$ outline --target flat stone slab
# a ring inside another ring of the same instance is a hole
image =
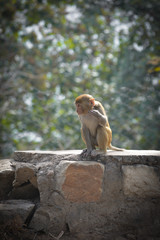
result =
[[[60,160],[61,161],[67,160],[70,161],[101,161],[99,162],[113,161],[115,160],[120,162],[124,164],[135,164],[160,165],[160,151],[154,150],[134,150],[116,151],[108,150],[106,154],[102,154],[95,156],[97,157],[92,157],[82,158],[80,154],[83,150],[67,150],[63,151],[16,151],[14,154],[14,160],[20,162],[32,163],[53,162],[54,164],[58,164]]]
[[[141,155],[148,156],[160,156],[160,151],[158,150],[132,150],[116,151],[108,150],[106,154],[102,154],[102,155],[109,156],[132,156],[130,155],[137,156],[143,156]],[[76,155],[81,153],[83,151],[81,150],[71,150],[53,151],[46,151],[32,150],[29,150],[25,151],[15,151],[14,156],[14,160],[17,155],[18,157],[18,154],[31,154],[36,155],[34,154],[45,155]]]

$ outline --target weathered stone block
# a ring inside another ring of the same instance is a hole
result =
[[[30,182],[33,186],[37,188],[37,184],[36,169],[34,166],[34,165],[27,163],[20,163],[16,165],[15,179],[12,186],[17,187],[25,183]]]
[[[133,196],[133,195],[141,197],[160,197],[160,170],[157,168],[149,166],[137,164],[138,165],[128,166],[126,165],[122,166],[123,176],[123,186],[124,194],[129,196]]]
[[[20,163],[16,164],[15,176],[15,180],[13,182],[13,188],[9,195],[9,198],[12,199],[34,199],[39,198],[39,193],[37,184],[36,167],[33,165],[29,163]]]
[[[8,195],[12,188],[12,184],[14,180],[15,171],[13,167],[12,166],[12,160],[8,159],[3,159],[5,160],[0,160],[0,200],[8,199]]]
[[[47,231],[59,233],[61,230],[65,228],[65,215],[62,209],[59,209],[61,208],[55,210],[55,208],[51,206],[43,206],[39,208],[38,208],[34,215],[34,216],[30,225],[30,227],[36,230],[37,231]]]
[[[24,200],[8,200],[0,204],[0,224],[3,224],[10,220],[18,218],[21,219],[22,224],[26,222],[25,221],[29,215],[30,213],[33,209],[35,205],[32,202]]]
[[[104,166],[102,164],[94,162],[83,162],[81,161],[77,162],[69,161],[65,161],[60,163],[56,169],[58,172],[57,176],[57,181],[59,189],[61,190],[66,200],[67,200],[71,202],[96,202],[100,200],[102,191],[102,186],[104,170]]]
[[[41,163],[38,168],[39,168],[39,171],[37,173],[37,179],[38,187],[40,194],[40,200],[41,204],[46,204],[47,201],[47,203],[52,205],[53,203],[53,199],[52,195],[54,188],[55,190],[54,177],[54,167],[52,163],[51,163],[45,162],[47,163]]]

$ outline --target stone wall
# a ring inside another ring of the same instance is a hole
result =
[[[14,218],[18,216],[23,224],[36,232],[42,231],[53,236],[59,236],[59,239],[113,240],[137,239],[154,240],[160,239],[160,151],[128,151],[120,152],[110,151],[105,155],[100,155],[93,158],[81,158],[80,151],[58,151],[54,152],[32,151],[15,152],[13,160],[0,160],[0,224],[6,222],[8,218]]]

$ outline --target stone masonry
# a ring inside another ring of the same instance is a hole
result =
[[[25,226],[37,232],[42,231],[56,236],[62,233],[58,239],[67,240],[71,239],[82,240],[125,240],[129,239],[142,240],[160,240],[160,151],[145,151],[127,150],[122,152],[110,151],[103,155],[99,155],[95,157],[81,158],[79,149],[71,151],[19,151],[14,153],[14,159],[0,160],[0,225],[9,219],[18,217]]]

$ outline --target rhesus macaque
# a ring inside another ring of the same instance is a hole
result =
[[[92,96],[87,94],[82,94],[84,95],[81,95],[75,99],[76,110],[82,125],[81,130],[81,135],[83,140],[86,145],[87,149],[82,152],[82,155],[86,156],[91,155],[96,155],[95,150],[97,146],[101,151],[101,152],[106,153],[107,147],[112,150],[121,151],[125,149],[118,148],[111,145],[112,137],[112,131],[109,125],[108,119],[105,111],[102,105],[99,101],[95,101],[95,100]]]

